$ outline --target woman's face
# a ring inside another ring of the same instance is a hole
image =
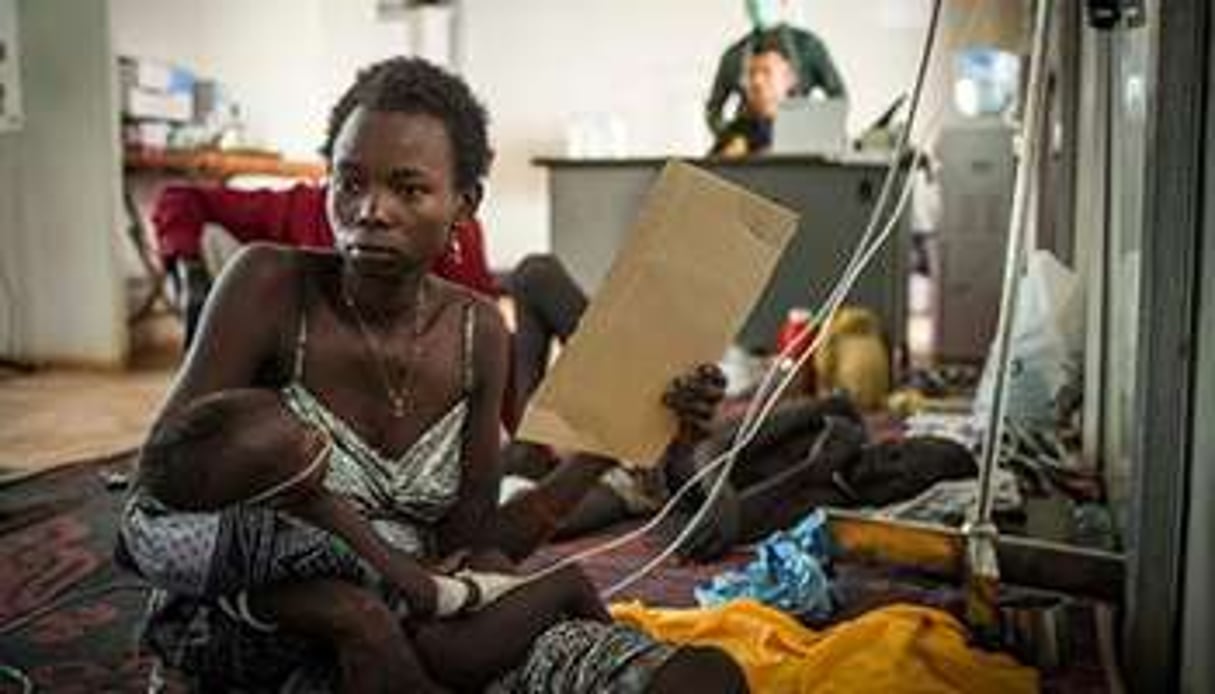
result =
[[[339,250],[356,271],[378,274],[395,273],[428,267],[444,251],[453,222],[471,217],[477,200],[474,192],[456,190],[453,149],[444,123],[432,115],[370,110],[359,106],[349,115],[334,141],[326,208]]]

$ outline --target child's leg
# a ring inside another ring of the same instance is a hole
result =
[[[489,681],[517,666],[524,660],[534,640],[552,625],[564,619],[578,618],[609,621],[610,617],[592,585],[578,569],[569,567],[536,581],[521,586],[480,611],[461,618],[415,624],[413,633],[415,646],[436,679],[448,686],[459,689],[471,689],[485,686]]]
[[[258,617],[283,629],[325,642],[334,649],[340,670],[340,691],[353,693],[402,691],[417,692],[442,692],[442,688],[432,680],[402,631],[396,617],[377,596],[352,584],[330,579],[316,579],[251,593],[250,609]]]
[[[377,595],[358,587],[367,575],[354,555],[336,545],[326,532],[268,509],[237,506],[215,514],[178,514],[167,512],[152,500],[135,499],[124,515],[124,541],[141,573],[160,588],[179,593],[183,600],[159,608],[147,635],[152,649],[192,676],[211,683],[212,690],[247,684],[272,684],[307,662],[318,646],[332,648],[341,666],[343,691],[376,691],[399,682],[410,683],[411,691],[442,691],[428,677],[403,635],[398,620]],[[219,608],[204,610],[211,635],[200,644],[190,636],[194,611],[172,608],[172,604],[194,604],[202,602]]]
[[[509,285],[515,303],[516,331],[512,344],[514,356],[515,410],[518,415],[522,414],[528,400],[543,378],[548,366],[550,345],[554,337],[563,342],[573,333],[587,305],[587,297],[554,255],[529,256],[519,263],[511,274]]]
[[[677,651],[658,669],[646,690],[648,694],[681,694],[694,691],[698,694],[742,694],[749,691],[744,674],[738,664],[723,651],[716,648],[697,646],[684,646]]]

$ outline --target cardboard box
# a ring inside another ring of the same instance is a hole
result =
[[[676,419],[661,403],[661,395],[673,378],[698,364],[719,360],[764,289],[797,224],[797,214],[733,184],[683,162],[668,163],[650,191],[622,249],[567,345],[530,402],[519,431],[519,438],[612,457],[635,466],[653,466],[676,431]]]

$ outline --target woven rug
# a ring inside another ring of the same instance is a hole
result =
[[[0,664],[25,672],[39,692],[89,693],[145,691],[151,662],[136,651],[133,636],[141,616],[145,593],[135,580],[114,567],[109,556],[124,492],[107,486],[108,473],[125,471],[129,459],[110,463],[82,464],[55,470],[21,482],[0,486]],[[958,591],[952,587],[864,566],[839,566],[834,583],[843,608],[833,621],[852,617],[874,607],[895,602],[916,602],[956,612],[960,604]],[[692,606],[692,587],[716,573],[750,559],[741,549],[717,564],[698,566],[669,561],[618,596],[619,600],[637,599],[654,606]],[[1104,692],[1100,669],[1096,666],[1091,634],[1076,628],[1073,661],[1065,671],[1043,675],[1044,692]],[[660,540],[649,537],[581,563],[592,580],[602,589],[628,574],[661,548]],[[527,563],[537,568],[599,543],[628,529],[624,525],[603,535],[545,547]],[[23,691],[13,680],[0,679],[0,694]],[[183,690],[170,679],[168,692]]]

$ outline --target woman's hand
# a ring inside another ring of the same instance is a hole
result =
[[[724,397],[727,378],[715,364],[701,364],[674,379],[663,394],[663,403],[674,412],[679,420],[679,432],[676,439],[683,443],[694,443],[703,439],[709,435],[716,413],[717,408]]]

